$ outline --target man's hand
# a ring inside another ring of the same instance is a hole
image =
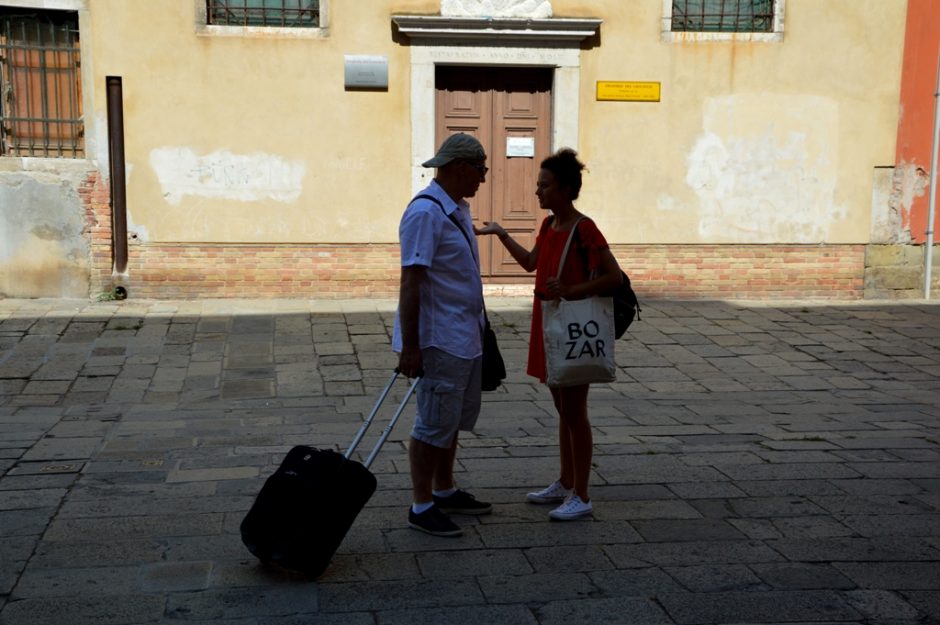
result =
[[[398,367],[400,372],[410,378],[419,377],[422,373],[423,363],[421,350],[417,347],[410,347],[404,346],[399,356],[399,363]]]

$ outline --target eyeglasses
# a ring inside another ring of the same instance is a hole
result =
[[[480,176],[483,177],[486,175],[489,170],[489,168],[483,164],[470,162],[471,161],[463,161],[477,170]]]

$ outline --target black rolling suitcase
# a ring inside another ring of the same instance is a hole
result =
[[[313,577],[322,574],[357,516],[376,489],[376,479],[368,469],[379,452],[415,390],[419,379],[413,382],[364,464],[349,459],[370,426],[400,373],[396,370],[345,454],[306,446],[296,446],[291,449],[276,472],[268,478],[240,527],[242,540],[248,549],[264,563]]]

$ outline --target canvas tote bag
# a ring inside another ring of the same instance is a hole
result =
[[[616,378],[616,368],[614,356],[615,332],[613,301],[611,297],[590,297],[579,300],[554,300],[541,302],[542,311],[543,333],[547,373],[546,384],[550,387],[561,387],[592,383],[613,382]],[[560,278],[574,234],[583,216],[573,226],[562,254],[558,274]]]

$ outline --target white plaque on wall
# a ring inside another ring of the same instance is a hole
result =
[[[384,89],[388,87],[388,56],[362,55],[344,55],[345,83],[346,88]]]
[[[531,158],[535,156],[535,141],[534,137],[507,137],[506,153],[507,157],[527,157]]]

